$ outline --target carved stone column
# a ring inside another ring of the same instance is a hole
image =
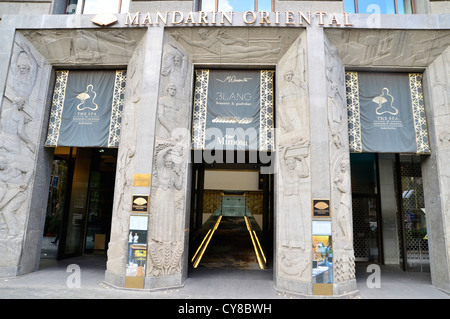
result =
[[[424,192],[427,222],[428,241],[431,266],[431,276],[433,285],[445,291],[450,292],[450,240],[450,132],[448,125],[450,121],[450,49],[446,48],[442,55],[435,59],[424,74],[424,93],[430,143],[432,155],[423,159],[422,169],[424,182]]]
[[[310,130],[309,123],[310,115],[308,93],[308,77],[306,47],[306,32],[303,32],[287,51],[278,64],[277,81],[277,102],[276,106],[277,114],[277,157],[278,169],[275,176],[275,221],[276,229],[274,282],[277,289],[304,294],[311,294],[312,270],[311,206],[310,142]]]
[[[158,93],[160,85],[160,63],[163,46],[164,28],[153,28],[148,30],[146,34],[137,46],[128,65],[126,91],[122,121],[121,136],[118,155],[114,202],[111,231],[111,238],[108,249],[108,256],[107,269],[105,273],[105,281],[119,287],[125,287],[125,279],[128,248],[129,221],[131,212],[132,194],[150,195],[150,186],[134,186],[133,181],[136,174],[151,174],[153,165],[154,143],[158,101]]]
[[[350,171],[345,91],[344,69],[335,49],[329,44],[321,28],[312,27],[299,37],[297,42],[289,49],[278,65],[277,110],[278,126],[278,172],[276,178],[276,270],[275,281],[278,289],[306,295],[313,295],[312,256],[312,199],[328,199],[330,204],[333,248],[333,295],[343,295],[356,292],[351,215],[351,202]],[[298,87],[289,91],[293,81]],[[296,81],[291,80],[296,77]]]
[[[188,193],[190,185],[190,171],[189,167],[190,155],[190,127],[192,96],[191,98],[192,64],[188,55],[170,35],[166,34],[163,48],[155,132],[155,140],[152,173],[152,184],[150,201],[148,249],[148,264],[146,278],[146,288],[165,288],[183,285],[187,275],[188,235],[189,216],[188,211],[190,197]]]
[[[352,208],[351,189],[350,162],[347,116],[347,107],[345,83],[345,71],[337,50],[325,36],[324,41],[326,90],[327,94],[328,130],[329,169],[330,201],[332,221],[333,256],[333,295],[343,295],[356,292],[355,263],[353,245]]]

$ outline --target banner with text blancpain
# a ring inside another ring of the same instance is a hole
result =
[[[268,151],[273,148],[273,78],[274,72],[269,70],[196,70],[196,87],[194,104],[193,139],[193,148],[207,150],[251,150]]]
[[[86,71],[67,70],[56,72],[56,79],[47,138],[45,146],[96,147],[118,147],[126,77],[126,72],[119,70]]]
[[[356,153],[360,152],[385,153],[408,153],[429,154],[430,152],[422,90],[422,75],[418,73],[385,73],[363,72],[347,72],[346,77],[348,116],[350,151]]]

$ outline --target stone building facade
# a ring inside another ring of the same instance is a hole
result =
[[[127,262],[132,205],[131,198],[135,194],[148,196],[147,252],[143,288],[156,289],[182,286],[188,277],[193,168],[192,141],[193,115],[197,94],[195,73],[201,69],[268,69],[274,71],[274,147],[271,157],[273,185],[273,279],[275,289],[309,296],[317,293],[313,275],[313,222],[329,222],[333,244],[332,283],[327,293],[337,297],[346,297],[356,293],[354,239],[350,174],[350,157],[346,71],[422,73],[423,95],[431,154],[420,156],[427,221],[430,268],[433,286],[450,292],[450,174],[448,170],[450,145],[450,4],[445,1],[414,0],[414,14],[347,13],[343,1],[272,1],[272,12],[257,12],[201,11],[201,2],[185,1],[130,1],[126,10],[112,14],[65,14],[66,1],[0,1],[0,34],[2,41],[0,52],[0,137],[0,219],[0,277],[17,276],[38,270],[54,151],[53,147],[44,147],[49,127],[57,70],[74,69],[84,70],[127,69],[127,75],[122,114],[105,282],[118,287],[127,287]],[[175,98],[179,114],[172,121],[172,131],[168,131],[161,121],[161,110]],[[315,218],[313,204],[314,199],[327,199],[330,204],[328,217]],[[169,151],[176,165],[167,170],[163,161]],[[293,167],[289,162],[288,152],[301,152],[289,159],[297,161]],[[138,184],[136,179],[150,175],[148,183]],[[175,84],[176,93],[169,95],[169,83]],[[173,205],[167,205],[167,198],[173,198]],[[389,229],[387,216],[383,221]]]

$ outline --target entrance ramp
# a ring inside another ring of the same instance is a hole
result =
[[[232,196],[223,196],[221,205],[208,220],[204,223],[195,243],[196,250],[191,260],[194,268],[200,267],[209,268],[227,268],[250,269],[266,269],[266,257],[262,247],[262,232],[254,217],[245,205],[245,196]]]

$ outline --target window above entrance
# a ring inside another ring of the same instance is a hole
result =
[[[414,0],[345,0],[345,11],[349,13],[367,13],[390,14],[410,14],[415,13],[414,6]]]
[[[209,12],[217,12],[221,11],[226,12],[230,11],[237,12],[241,12],[252,11],[256,12],[261,11],[266,11],[270,12],[273,11],[273,0],[200,0],[200,6],[202,11]]]
[[[68,0],[66,9],[65,14],[87,14],[110,13],[116,13],[127,12],[128,10],[130,0]]]

